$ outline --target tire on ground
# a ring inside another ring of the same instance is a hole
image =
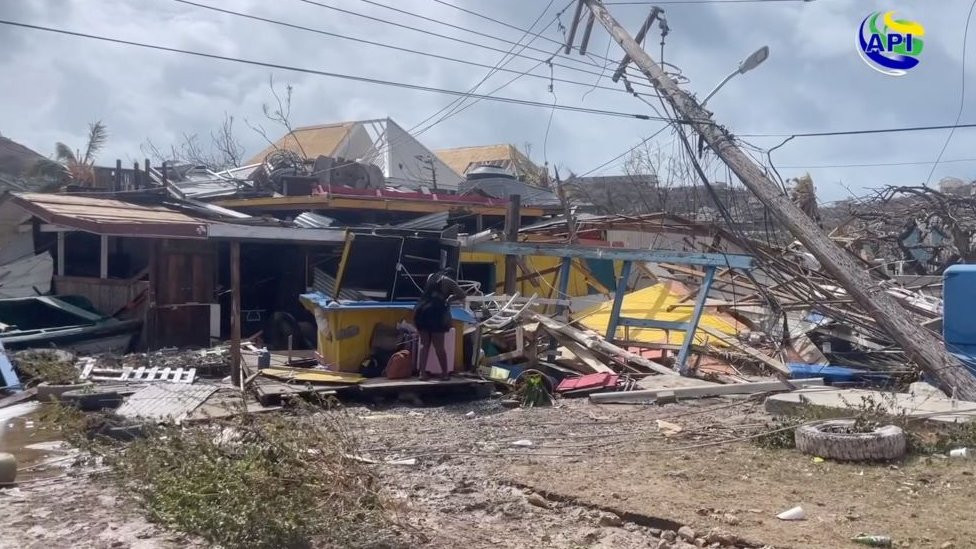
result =
[[[802,425],[795,430],[795,438],[796,448],[802,453],[831,459],[848,461],[887,460],[899,458],[905,454],[907,447],[906,436],[901,428],[892,425],[882,426],[869,433],[855,433],[835,432],[854,427],[855,422],[851,420],[833,420],[807,425]]]

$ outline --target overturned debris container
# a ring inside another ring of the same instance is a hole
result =
[[[369,301],[336,301],[321,293],[304,294],[300,297],[302,304],[315,315],[317,327],[317,348],[321,361],[336,371],[347,372],[360,372],[363,363],[372,356],[395,347],[405,339],[407,344],[412,344],[409,336],[403,337],[412,331],[414,302],[408,301],[387,302]],[[462,307],[451,307],[453,321],[452,332],[448,334],[447,346],[449,367],[456,371],[461,370],[464,363],[462,339],[465,323],[475,323],[473,315]],[[414,361],[419,353],[414,352]]]

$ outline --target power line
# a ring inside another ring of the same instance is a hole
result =
[[[404,52],[483,68],[495,68],[486,64],[394,45],[304,26],[235,11],[199,3],[188,0],[171,0],[175,2],[225,14],[318,34],[326,36]],[[564,79],[558,79],[562,82],[588,87],[593,87],[590,83]],[[617,88],[606,86],[599,86],[599,88],[612,91],[624,91]],[[535,78],[549,80],[546,75],[527,74]],[[497,69],[505,72],[516,73],[522,72],[514,69]]]
[[[926,165],[935,164],[935,161],[907,161],[905,162],[890,162],[868,163],[842,164],[823,164],[802,166],[794,165],[787,165],[779,166],[779,168],[790,169],[807,169],[830,168],[850,168],[873,167],[898,166]],[[941,160],[940,163],[951,163],[976,162],[976,158],[960,158],[962,159]]]
[[[450,95],[475,97],[498,102],[551,109],[553,104],[515,98],[470,94],[460,91],[339,73],[226,56],[126,40],[7,20],[0,19],[0,24],[5,25],[95,40],[100,41],[205,58],[302,73],[407,89]],[[582,113],[646,120],[656,120],[656,118],[648,115],[565,105],[555,105],[556,109]],[[679,123],[687,123],[690,121],[679,121]]]
[[[438,124],[476,104],[478,99],[462,107],[463,103],[468,99],[469,95],[456,98],[455,99],[408,130],[407,135],[416,138],[428,131]],[[493,69],[508,64],[515,56],[509,57],[545,15],[551,7],[555,0],[550,0],[540,14],[532,23],[529,28],[499,61],[495,64],[494,68],[486,73],[477,83],[468,90],[468,95],[473,93],[497,72]],[[493,95],[503,88],[542,65],[542,61],[528,70],[518,75],[501,86],[487,94]],[[558,20],[558,12],[556,17],[520,49],[519,54],[523,51],[555,22]],[[377,156],[400,142],[393,142],[388,139],[385,145],[377,150]],[[445,111],[450,111],[425,127],[414,133],[419,128]],[[555,56],[555,51],[550,57]],[[567,6],[572,5],[572,1]]]
[[[362,2],[416,18],[451,28],[512,45],[518,45],[518,42],[513,42],[507,39],[494,35],[466,27],[443,21],[384,4],[373,0],[359,0]],[[568,61],[572,61],[589,66],[599,67],[597,63],[588,63],[582,59],[571,57],[564,57]],[[550,53],[544,49],[530,46],[525,49],[546,54]],[[519,42],[525,38],[524,34]],[[607,57],[602,59],[610,61]],[[534,36],[538,38],[539,34]]]
[[[664,126],[648,137],[643,139],[637,144],[600,165],[581,174],[576,177],[585,177],[593,173],[598,171],[622,158],[643,145],[661,133],[666,129],[672,125],[670,124],[665,124]]]
[[[462,7],[443,0],[431,0],[437,3],[451,8],[474,16],[500,25],[518,31],[525,32],[525,29],[518,26],[481,13],[477,11]],[[556,40],[542,36],[542,38],[552,43],[565,47],[567,45],[562,41]],[[570,45],[570,50],[574,50],[579,51],[579,47],[575,45]],[[639,85],[654,88],[648,84],[639,83]],[[607,58],[603,58],[604,61],[617,62]],[[599,65],[593,64],[593,66],[599,67]],[[802,1],[800,0],[792,0],[795,1]]]
[[[808,3],[815,0],[678,0],[636,1],[615,1],[603,2],[604,5],[681,5],[686,4],[690,5],[701,4],[725,4],[748,3]]]
[[[966,59],[967,47],[971,19],[974,8],[976,8],[976,0],[972,0],[966,21],[963,40],[963,46],[961,68],[961,86],[959,104],[955,122],[957,125],[962,116],[964,108],[966,92]],[[945,141],[926,179],[926,184],[928,184],[955,133],[955,128],[952,128],[947,136]]]
[[[480,43],[433,32],[428,30],[410,26],[346,9],[333,6],[313,0],[298,0],[299,2],[342,13],[359,17],[429,35],[463,44],[480,48],[505,54],[506,50]],[[554,65],[586,74],[595,75],[600,74],[594,71],[572,66],[555,63]],[[519,54],[519,57],[534,61],[545,61],[541,59],[532,56]],[[600,67],[594,64],[586,64],[598,68]]]
[[[872,134],[923,131],[947,129],[976,128],[976,123],[961,124],[922,126],[854,130],[834,131],[821,132],[761,134],[762,133],[738,133],[737,136],[742,137],[785,137],[789,138],[802,137],[817,137]]]
[[[526,30],[517,26],[469,9],[458,6],[442,0],[432,0],[435,2],[459,11],[464,12],[482,19],[490,21],[508,28],[522,32],[526,32]],[[552,43],[564,46],[564,42],[541,36],[539,37]]]

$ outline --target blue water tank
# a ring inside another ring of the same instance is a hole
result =
[[[967,264],[952,266],[945,270],[943,277],[943,307],[944,311],[943,326],[943,334],[947,348],[951,351],[969,354],[976,354],[976,265]]]

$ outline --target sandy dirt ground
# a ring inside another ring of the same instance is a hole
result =
[[[413,541],[406,545],[439,548],[468,547],[638,548],[737,547],[860,548],[849,540],[860,533],[892,536],[896,547],[976,547],[976,462],[922,456],[894,464],[844,464],[817,461],[791,450],[765,450],[748,441],[724,442],[748,437],[766,429],[769,418],[758,404],[740,400],[713,399],[656,407],[590,405],[584,400],[566,401],[554,408],[508,410],[491,400],[422,407],[391,406],[385,407],[350,406],[342,410],[359,440],[362,457],[375,460],[398,518]],[[0,547],[187,547],[207,545],[149,524],[132,502],[119,496],[108,479],[90,478],[76,468],[35,468],[20,487],[0,491]],[[798,504],[808,513],[805,522],[783,522],[774,515]],[[693,538],[671,541],[680,526]]]

